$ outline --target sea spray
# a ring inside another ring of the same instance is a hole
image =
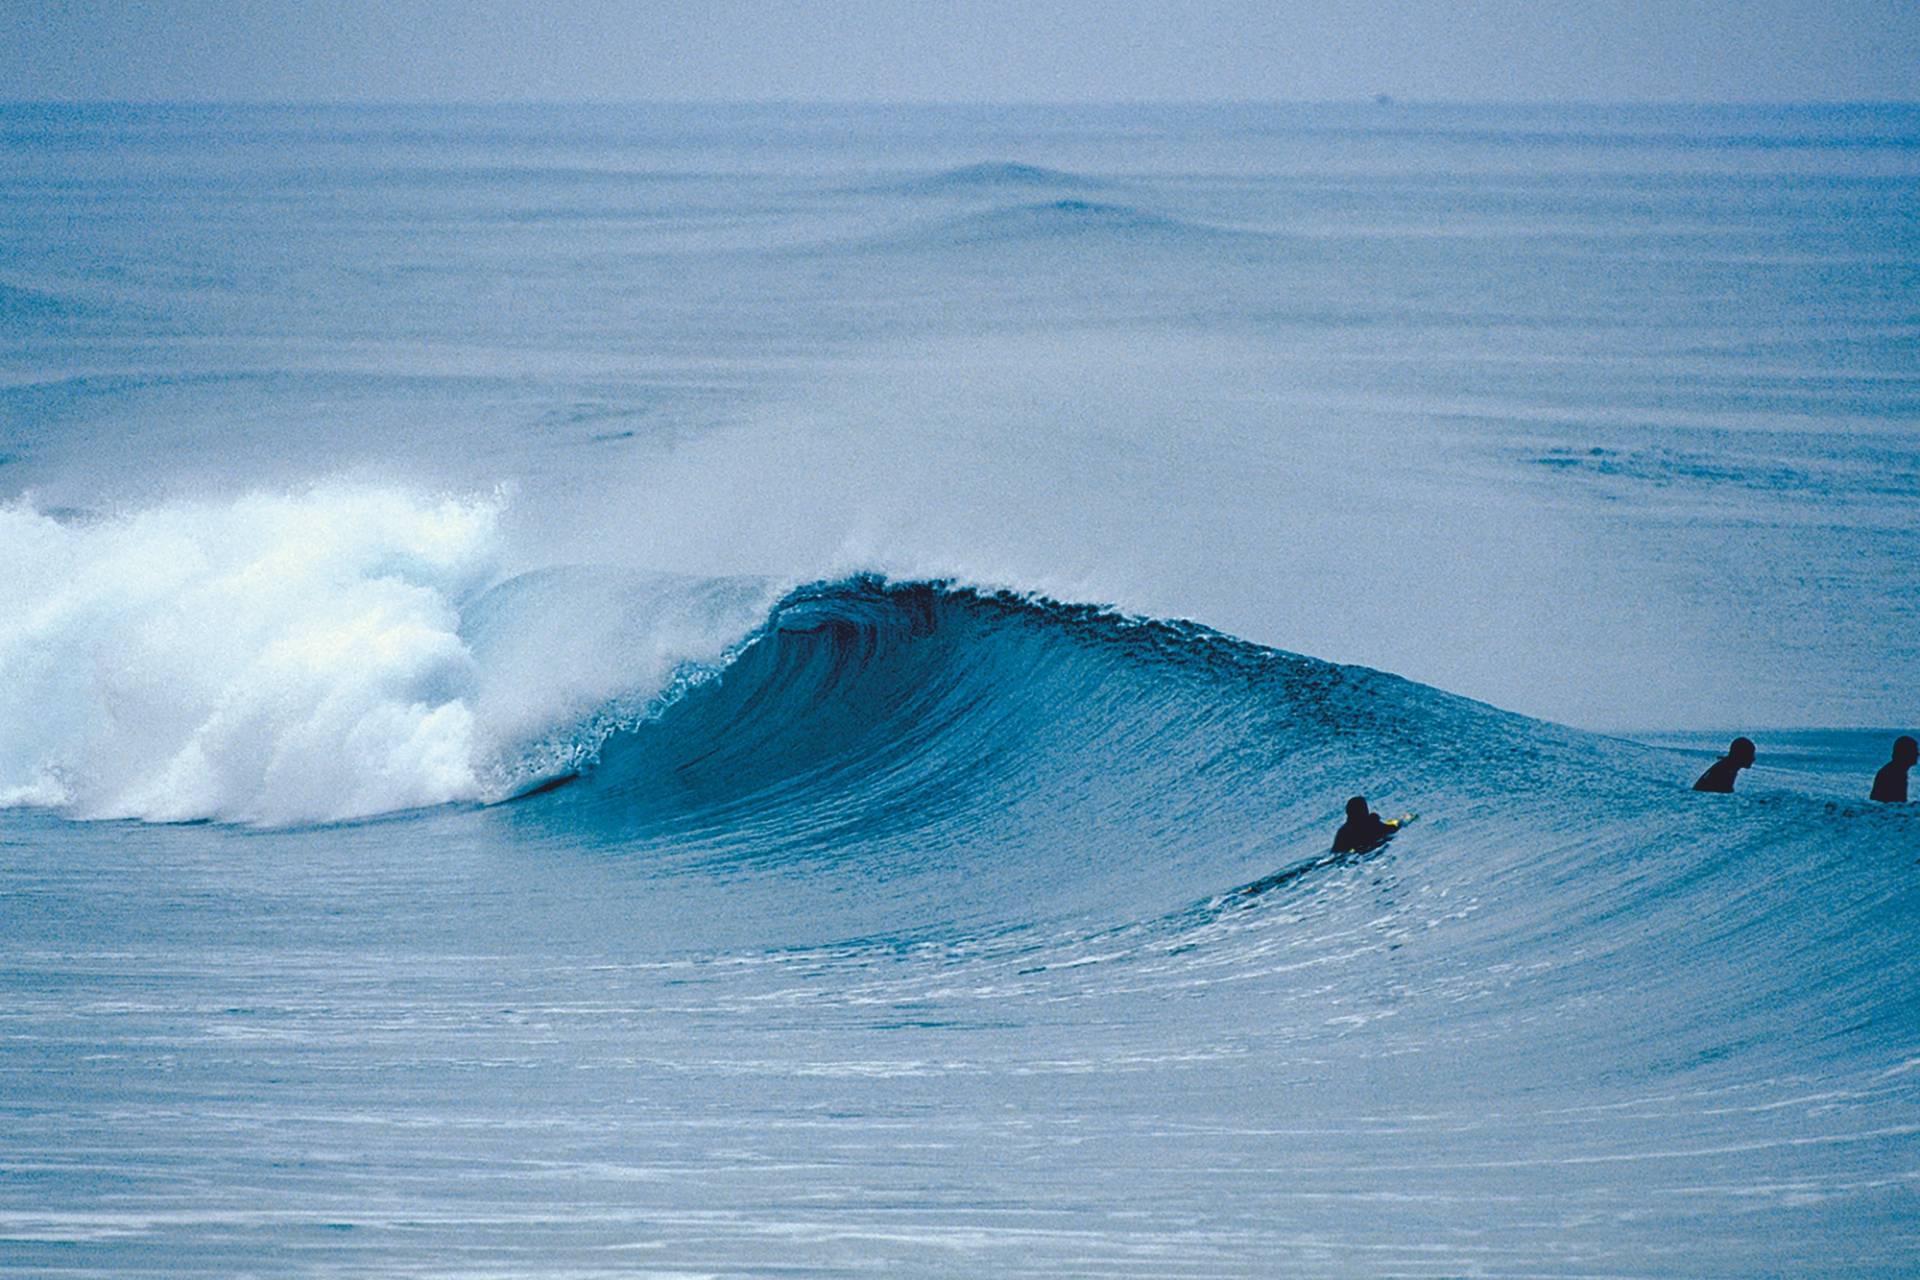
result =
[[[297,494],[254,494],[226,502],[180,502],[100,520],[61,519],[21,502],[0,511],[0,553],[12,568],[0,590],[0,675],[11,695],[0,706],[0,803],[59,806],[78,816],[279,823],[344,818],[476,796],[473,714],[464,700],[476,677],[472,657],[458,634],[458,601],[488,580],[494,563],[497,499],[422,498],[399,490],[322,486]]]

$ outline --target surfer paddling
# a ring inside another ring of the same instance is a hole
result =
[[[1736,737],[1731,743],[1727,754],[1710,766],[1694,783],[1693,790],[1700,792],[1731,794],[1739,772],[1751,766],[1756,758],[1755,744],[1747,737]]]
[[[1414,816],[1409,814],[1398,820],[1387,821],[1370,811],[1365,796],[1354,796],[1346,804],[1346,820],[1336,833],[1332,847],[1333,853],[1361,853],[1368,852],[1381,846]]]

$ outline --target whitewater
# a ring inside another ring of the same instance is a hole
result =
[[[0,108],[0,1274],[547,1276],[1898,1276],[1920,1267],[1920,811],[1865,800],[1894,735],[1920,728],[1920,119],[1914,107],[1457,108],[1392,104],[1285,108]],[[1419,820],[1371,854],[1327,852],[1351,794]],[[1736,731],[1761,755],[1732,797],[1689,790]]]

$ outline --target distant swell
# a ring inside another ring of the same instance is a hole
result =
[[[1104,181],[1056,169],[1014,162],[983,162],[958,167],[902,183],[899,188],[903,193],[957,195],[977,192],[990,193],[1012,190],[1085,190],[1107,185]]]
[[[913,230],[879,236],[855,246],[882,252],[929,252],[964,249],[970,252],[1024,251],[1047,245],[1068,251],[1122,244],[1133,248],[1156,247],[1177,252],[1181,247],[1244,237],[1254,234],[1193,222],[1118,203],[1064,197],[1043,202],[1025,203],[962,215]]]

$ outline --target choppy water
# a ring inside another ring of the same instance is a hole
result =
[[[0,109],[0,1205],[0,1270],[37,1273],[676,1275],[1902,1275],[1920,1263],[1919,814],[1862,799],[1893,733],[1920,720],[1920,114],[1911,109],[1511,110],[1391,107],[1172,111]],[[1371,856],[1323,852],[1352,791],[1421,820]],[[1686,787],[1732,730],[1758,737],[1762,761],[1731,798]]]

